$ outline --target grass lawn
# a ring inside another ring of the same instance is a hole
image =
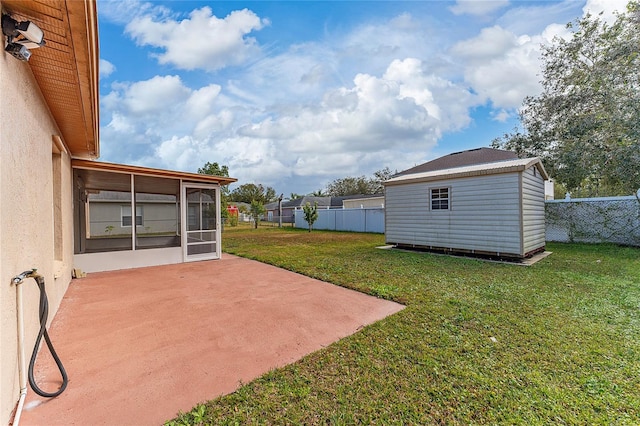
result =
[[[198,406],[167,424],[498,424],[640,424],[640,249],[605,245],[549,244],[547,248],[554,253],[532,267],[488,263],[474,259],[376,249],[385,242],[382,235],[270,228],[249,229],[240,227],[224,229],[224,251],[257,260],[408,305],[406,309],[289,366],[272,371],[231,394]]]

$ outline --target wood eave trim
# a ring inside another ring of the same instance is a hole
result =
[[[74,0],[66,0],[65,3],[67,16],[71,32],[72,44],[80,95],[85,131],[86,148],[72,153],[76,155],[86,155],[92,158],[98,158],[100,153],[99,144],[99,60],[98,27],[96,4],[95,0],[78,1]]]
[[[167,170],[111,163],[93,161],[89,160],[72,159],[72,168],[91,170],[140,175],[155,177],[177,179],[194,182],[211,183],[216,183],[221,185],[225,185],[233,183],[238,179],[228,177],[216,176],[194,173]]]

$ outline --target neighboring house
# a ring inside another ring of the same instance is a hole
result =
[[[89,226],[89,234],[94,238],[104,238],[113,239],[114,237],[126,235],[130,236],[132,232],[132,225],[135,221],[138,237],[163,236],[180,236],[180,205],[176,196],[161,194],[139,194],[136,199],[135,220],[132,214],[131,203],[131,196],[126,193],[111,191],[102,191],[98,193],[89,193],[87,206],[90,213],[86,215]],[[193,211],[188,215],[192,221],[196,218]]]
[[[94,161],[99,155],[98,27],[95,0],[0,0],[1,12],[20,22],[29,21],[43,31],[46,45],[33,50],[28,62],[20,61],[4,50],[0,54],[0,89],[3,99],[0,109],[0,281],[6,285],[0,286],[0,379],[0,424],[8,424],[18,401],[21,387],[18,357],[18,293],[16,285],[10,285],[13,277],[34,267],[45,279],[49,305],[49,320],[53,318],[68,287],[75,267],[86,271],[115,269],[220,257],[220,231],[219,186],[231,183],[236,179],[98,162]],[[38,317],[39,297],[36,284],[30,279],[21,284],[25,347],[32,348],[39,328]],[[118,193],[117,207],[114,212],[100,211],[99,199],[108,193]],[[158,212],[158,222],[144,212],[157,202],[174,207]],[[154,235],[154,225],[146,228],[147,219],[158,224],[161,235]],[[99,217],[104,213],[107,221],[98,225]],[[169,233],[169,224],[179,224]]]
[[[334,208],[332,205],[332,197],[303,196],[292,200],[282,200],[282,221],[285,223],[294,223],[295,220],[294,213],[295,209],[300,209],[308,202],[312,205],[317,202],[318,208]],[[265,219],[268,221],[278,221],[280,215],[278,203],[277,201],[265,205]]]
[[[384,201],[384,197],[380,195],[366,195],[361,194],[335,197],[329,196],[320,197],[314,196],[305,196],[290,200],[282,200],[282,218],[284,223],[295,223],[295,218],[294,212],[303,208],[307,202],[311,205],[317,204],[318,209],[339,209],[346,208],[381,207]],[[279,215],[278,201],[265,205],[266,215],[265,217],[267,221],[278,221]]]
[[[548,176],[539,158],[515,159],[503,151],[484,148],[450,155],[410,169],[385,182],[385,237],[388,244],[403,247],[519,258],[524,258],[545,249],[544,183]],[[474,153],[478,154],[477,164],[473,164]],[[455,160],[456,156],[462,160],[458,165]]]
[[[358,196],[358,198],[351,198],[343,200],[343,208],[347,209],[354,208],[384,208],[384,195],[365,195],[361,196]]]

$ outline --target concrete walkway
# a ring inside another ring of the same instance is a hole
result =
[[[49,331],[52,341],[69,375],[68,388],[61,396],[48,400],[37,396],[30,388],[20,423],[24,425],[145,425],[160,424],[199,403],[235,391],[241,382],[246,383],[274,368],[283,366],[402,309],[402,305],[382,300],[251,260],[225,255],[222,260],[201,262],[91,274],[87,277],[72,282]],[[54,391],[59,387],[59,374],[45,347],[38,358],[36,379],[43,390]]]

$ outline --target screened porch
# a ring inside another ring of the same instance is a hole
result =
[[[229,178],[95,162],[78,160],[73,162],[74,208],[74,267],[86,272],[103,271],[219,258],[221,254],[221,241],[220,186],[235,181]]]

